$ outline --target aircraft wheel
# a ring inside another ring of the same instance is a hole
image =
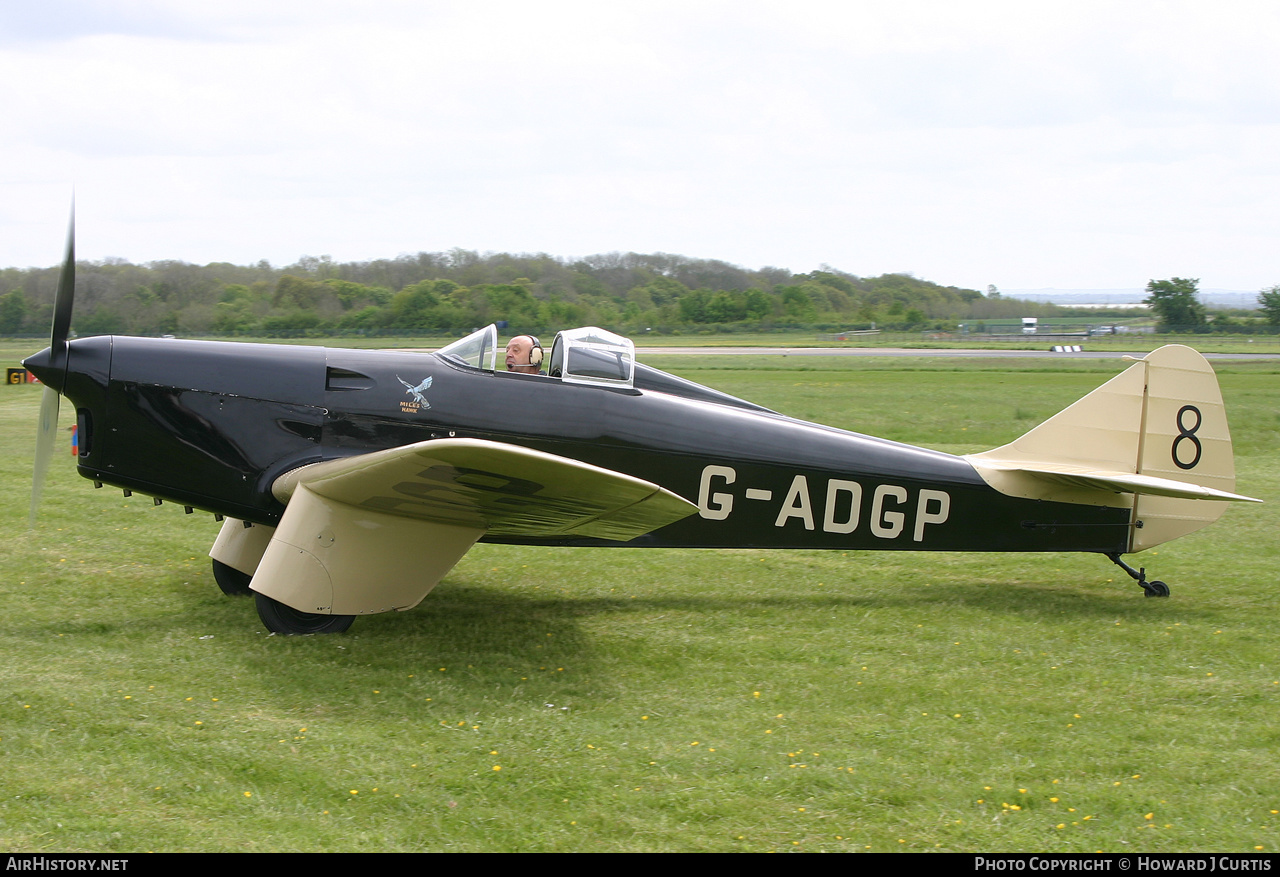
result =
[[[215,580],[222,592],[229,596],[247,596],[251,594],[250,584],[252,577],[228,565],[217,560],[212,560],[212,567]]]
[[[355,619],[355,615],[327,615],[302,612],[275,600],[261,593],[254,592],[255,602],[260,618],[269,631],[280,634],[296,635],[342,633],[348,629]]]
[[[1168,597],[1170,594],[1170,589],[1163,581],[1151,581],[1144,584],[1145,596],[1150,597]]]

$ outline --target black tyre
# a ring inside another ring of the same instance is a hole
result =
[[[215,580],[223,593],[229,596],[247,596],[252,593],[250,587],[252,576],[244,573],[217,560],[212,560],[212,567]]]
[[[254,592],[254,596],[259,617],[270,632],[288,635],[298,635],[342,633],[350,627],[355,619],[355,615],[330,615],[302,612],[275,600],[261,593]]]
[[[1166,597],[1170,596],[1170,589],[1163,581],[1152,581],[1145,584],[1145,595],[1148,597]]]

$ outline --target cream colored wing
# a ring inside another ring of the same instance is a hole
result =
[[[367,614],[415,606],[483,535],[527,537],[583,536],[625,542],[696,512],[697,506],[657,485],[630,476],[555,455],[501,443],[471,439],[440,439],[299,468],[275,481],[273,492],[287,508],[254,572],[251,588],[303,612],[326,614]]]
[[[286,504],[300,483],[321,496],[359,508],[418,520],[480,528],[492,536],[582,536],[627,541],[695,513],[697,506],[656,484],[564,457],[503,443],[474,439],[439,439],[354,457],[310,465],[288,473],[273,484],[273,493]]]

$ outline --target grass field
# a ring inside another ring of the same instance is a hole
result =
[[[1280,362],[1219,367],[1236,445],[1240,492],[1267,499],[1265,506],[1233,507],[1216,526],[1136,557],[1174,590],[1170,600],[1152,600],[1098,556],[566,549],[477,546],[416,611],[359,619],[347,636],[286,638],[266,635],[249,600],[225,598],[213,583],[206,554],[219,526],[208,517],[90,487],[65,453],[54,460],[37,530],[26,530],[37,389],[11,386],[0,391],[0,610],[0,848],[11,851],[525,850],[530,851],[1268,851],[1280,850],[1280,588]],[[793,415],[957,453],[1007,442],[1114,374],[1120,362],[675,358],[645,360]]]

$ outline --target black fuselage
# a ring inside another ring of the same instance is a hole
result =
[[[285,508],[271,493],[271,484],[282,474],[305,464],[445,437],[480,438],[532,448],[652,481],[698,505],[699,513],[626,544],[647,546],[1016,551],[1124,551],[1130,512],[1122,509],[1018,499],[998,493],[959,457],[792,419],[642,366],[631,389],[568,383],[561,379],[472,369],[435,354],[103,336],[71,341],[66,375],[48,367],[48,350],[27,360],[30,369],[74,403],[80,430],[79,470],[85,477],[210,511],[274,527]],[[412,484],[375,499],[384,507],[415,502]],[[577,539],[530,539],[538,544],[619,544]]]

